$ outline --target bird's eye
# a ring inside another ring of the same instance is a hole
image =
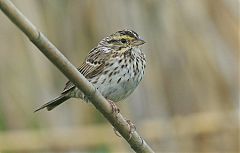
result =
[[[126,39],[121,39],[121,41],[120,39],[121,43],[126,43],[127,42]]]

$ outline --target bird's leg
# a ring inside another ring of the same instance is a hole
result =
[[[130,120],[126,120],[127,124],[128,122],[129,130],[129,136],[128,140],[130,140],[132,137],[133,132],[137,131],[136,130],[136,127],[135,126]]]
[[[125,119],[128,124],[129,130],[129,136],[128,140],[130,140],[132,137],[132,133],[137,130],[136,129],[136,128],[134,124],[129,120],[127,120]],[[114,132],[117,136],[121,137],[121,136],[118,131],[114,128],[113,127]]]
[[[116,114],[115,115],[119,113],[120,111],[120,110],[114,102],[108,99],[109,104],[110,104],[112,109],[112,113]],[[113,127],[114,132],[118,137],[122,137],[121,136],[117,130]],[[117,117],[117,116],[116,115],[116,117]]]
[[[132,133],[137,130],[136,129],[136,128],[134,124],[129,120],[127,120],[125,119],[128,124],[129,130],[129,136],[128,140],[130,140],[132,137]],[[108,101],[112,108],[112,113],[117,114],[121,111],[120,110],[113,101],[112,101],[108,99]],[[121,137],[121,136],[115,128],[113,128],[114,132],[117,136]]]
[[[108,99],[109,104],[110,104],[112,109],[112,113],[117,114],[121,111],[120,110],[114,102]]]

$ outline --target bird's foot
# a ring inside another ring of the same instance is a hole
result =
[[[128,140],[130,140],[132,138],[132,134],[136,131],[136,127],[130,120],[126,120],[127,124],[128,122],[129,130],[129,136]]]
[[[112,109],[112,113],[117,114],[121,111],[120,110],[114,102],[110,100],[108,100],[109,104],[110,104]]]
[[[127,124],[128,122],[129,132],[129,136],[128,140],[130,140],[132,138],[132,134],[136,131],[136,127],[135,126],[130,120],[126,120]],[[118,131],[114,128],[113,129],[115,134],[119,137],[121,137],[121,136]]]

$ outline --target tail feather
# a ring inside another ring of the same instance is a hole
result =
[[[45,108],[47,108],[48,112],[49,111],[53,109],[57,106],[64,102],[65,101],[70,98],[70,97],[66,95],[62,95],[54,99],[43,105],[39,108],[34,111],[35,112],[36,112]]]

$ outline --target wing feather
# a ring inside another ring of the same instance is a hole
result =
[[[98,47],[93,49],[92,49],[85,60],[85,61],[78,69],[78,71],[82,74],[88,79],[90,79],[101,73],[104,69],[105,65],[105,61],[109,59],[111,54],[112,50],[104,47]],[[68,81],[62,93],[67,93],[65,92],[69,91],[75,87],[75,86],[72,82]]]

